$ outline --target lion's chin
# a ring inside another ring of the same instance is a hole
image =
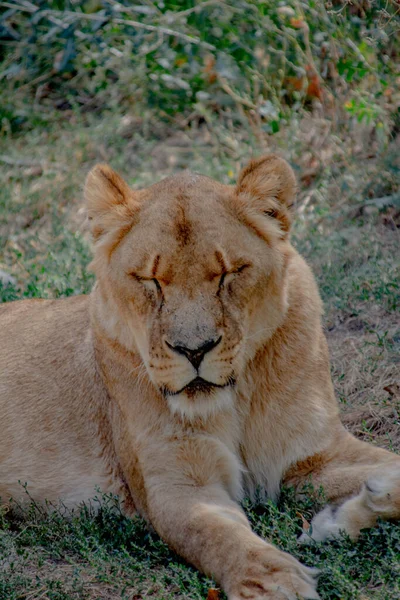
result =
[[[215,387],[208,390],[199,388],[194,394],[192,389],[186,390],[176,394],[166,396],[171,412],[180,416],[188,420],[193,420],[199,418],[206,419],[216,414],[232,407],[234,398],[234,391],[231,385],[224,387]]]

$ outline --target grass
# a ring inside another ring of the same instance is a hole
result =
[[[131,139],[122,138],[116,133],[123,116],[114,114],[109,121],[93,122],[88,127],[79,122],[73,127],[60,123],[56,129],[29,132],[12,140],[8,156],[16,161],[24,157],[42,166],[1,165],[4,185],[0,193],[0,268],[14,277],[13,284],[1,287],[2,301],[26,297],[56,297],[89,292],[94,278],[85,270],[90,259],[90,242],[86,226],[81,189],[85,173],[93,162],[107,159],[136,186],[151,182],[156,169],[160,177],[186,165],[228,182],[234,180],[239,162],[222,153],[219,143],[196,131],[187,130],[180,135],[165,126],[162,141],[137,131]],[[351,211],[344,215],[329,187],[341,183],[329,173],[316,181],[313,188],[327,190],[326,195],[304,205],[310,189],[302,186],[293,240],[314,268],[326,306],[325,322],[333,360],[333,376],[346,423],[360,437],[399,451],[399,398],[395,385],[399,346],[397,257],[398,231],[386,223],[387,210],[358,215],[358,199],[346,196]],[[205,598],[212,583],[171,553],[155,534],[150,533],[141,519],[128,520],[111,508],[109,499],[98,515],[88,507],[67,517],[61,509],[46,515],[34,505],[22,515],[6,505],[1,508],[0,551],[0,599],[41,598],[57,599],[100,598]],[[302,522],[300,514],[308,520],[316,509],[307,502],[297,502],[286,492],[277,507],[269,503],[245,507],[255,530],[308,564],[321,567],[320,590],[321,598],[400,599],[400,526],[382,523],[378,529],[364,533],[356,544],[346,540],[306,548],[296,545]],[[254,151],[254,141],[249,132],[241,132],[241,155]],[[361,167],[353,159],[347,167],[361,182]],[[170,165],[164,157],[174,157]],[[349,175],[343,168],[341,177]],[[137,150],[132,158],[132,145]]]
[[[7,513],[4,506],[1,515],[0,558],[3,575],[0,579],[0,598],[15,600],[19,598],[48,598],[54,600],[65,600],[95,598],[117,599],[168,598],[174,599],[185,598],[197,599],[206,598],[208,589],[214,586],[213,582],[200,574],[171,552],[157,536],[149,531],[141,519],[126,519],[116,509],[112,498],[103,498],[100,512],[96,502],[80,511],[67,514],[62,508],[48,514],[33,504],[26,512]],[[319,588],[322,598],[354,599],[363,598],[386,600],[400,598],[399,574],[400,529],[384,522],[375,530],[363,533],[356,544],[345,538],[328,544],[316,544],[312,547],[298,546],[297,537],[301,530],[301,516],[309,519],[315,507],[305,501],[297,502],[287,490],[277,506],[269,502],[257,505],[245,504],[245,509],[256,532],[269,539],[280,548],[291,553],[307,564],[319,567],[322,571]]]
[[[134,186],[143,186],[185,167],[233,184],[241,165],[253,154],[276,150],[290,161],[300,181],[293,241],[314,269],[325,305],[324,321],[332,358],[332,374],[345,425],[361,438],[400,453],[399,312],[399,195],[400,191],[398,64],[399,19],[395,2],[337,4],[286,2],[205,3],[199,8],[192,2],[137,3],[142,13],[130,8],[131,3],[22,2],[10,9],[0,6],[0,40],[0,177],[0,302],[33,297],[58,297],[90,292],[94,277],[86,270],[92,256],[81,190],[86,172],[95,162],[109,162]],[[118,511],[112,498],[103,498],[78,511],[68,515],[62,506],[45,513],[34,504],[23,510],[5,498],[0,506],[0,600],[75,599],[205,598],[213,583],[179,559],[139,518],[127,520]],[[296,542],[305,518],[308,522],[317,508],[307,500],[298,501],[286,490],[278,503],[244,504],[254,529],[307,564],[322,569],[319,588],[322,600],[400,600],[400,526],[382,522],[377,529],[363,532],[357,544],[346,539],[302,548]],[[167,27],[201,41],[182,44],[182,37],[162,33]],[[154,29],[135,29],[114,19],[135,20]]]

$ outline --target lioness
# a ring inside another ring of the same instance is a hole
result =
[[[251,161],[241,173],[236,186],[222,185],[206,177],[187,171],[135,192],[109,166],[97,165],[88,175],[85,191],[94,243],[93,269],[98,279],[90,295],[58,300],[27,300],[4,305],[0,310],[0,497],[21,496],[18,480],[27,483],[32,498],[75,505],[94,496],[96,487],[119,495],[128,514],[141,513],[176,552],[221,583],[230,600],[264,598],[318,598],[315,572],[254,534],[238,502],[259,487],[271,498],[276,498],[281,482],[300,487],[311,478],[337,506],[328,506],[314,518],[311,537],[321,541],[344,530],[355,539],[362,528],[374,525],[378,518],[400,518],[400,457],[355,439],[341,425],[332,385],[326,341],[321,326],[321,303],[311,270],[289,242],[291,207],[295,194],[295,178],[287,162],[273,154]]]

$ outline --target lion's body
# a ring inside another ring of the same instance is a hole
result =
[[[21,484],[28,483],[28,493],[41,502],[46,499],[57,504],[60,498],[70,506],[93,497],[96,486],[109,489],[111,481],[110,473],[103,455],[100,436],[101,424],[106,422],[102,414],[105,410],[105,392],[96,369],[92,338],[89,326],[88,297],[77,297],[54,302],[50,300],[22,301],[0,307],[0,346],[7,349],[0,358],[0,385],[2,434],[0,440],[0,496],[4,502],[11,496],[19,499],[27,497]]]
[[[96,245],[94,265],[98,281],[91,295],[56,301],[20,301],[0,308],[0,498],[24,496],[23,483],[34,500],[75,505],[96,495],[96,490],[118,494],[127,512],[143,514],[176,551],[220,581],[232,598],[289,598],[295,593],[317,598],[311,572],[253,535],[236,501],[258,488],[274,499],[282,481],[300,486],[309,476],[326,487],[328,497],[335,499],[350,497],[339,510],[340,522],[332,513],[317,515],[316,530],[321,539],[345,527],[355,538],[361,527],[374,524],[378,516],[400,516],[399,459],[394,455],[354,440],[341,425],[331,382],[327,347],[321,324],[321,303],[311,270],[287,240],[288,215],[276,207],[290,195],[291,175],[267,156],[267,184],[255,176],[262,162],[244,171],[235,196],[231,189],[195,175],[172,179],[134,195],[116,175],[103,169],[88,180],[88,203]],[[384,468],[388,468],[386,480],[363,488],[363,482]],[[263,196],[273,197],[265,217],[254,214]],[[389,486],[392,499],[388,507],[379,495]],[[247,215],[244,206],[251,196],[257,199]],[[282,194],[277,192],[276,171]]]

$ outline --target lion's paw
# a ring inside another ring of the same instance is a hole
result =
[[[242,565],[238,569],[233,585],[229,586],[228,595],[229,600],[295,600],[300,598],[305,599],[316,600],[320,598],[316,590],[317,584],[318,569],[306,567],[290,555],[271,547],[266,544],[264,548],[249,551]]]
[[[364,493],[364,500],[366,505],[376,514],[382,518],[400,518],[400,470],[398,467],[395,469],[387,469],[380,473],[370,477],[365,484]]]
[[[311,522],[310,528],[308,532],[304,532],[298,539],[299,544],[309,544],[313,541],[320,542],[340,537],[341,533],[344,529],[344,524],[339,521],[338,516],[338,511],[332,506],[329,505],[316,515]]]
[[[378,518],[388,519],[400,518],[400,468],[386,469],[370,477],[363,486],[359,494],[347,500],[337,507],[333,507],[329,505],[314,517],[311,523],[310,530],[299,537],[299,543],[309,543],[313,540],[319,542],[340,537],[341,533],[346,532],[352,539],[356,540],[362,529],[375,526]]]

